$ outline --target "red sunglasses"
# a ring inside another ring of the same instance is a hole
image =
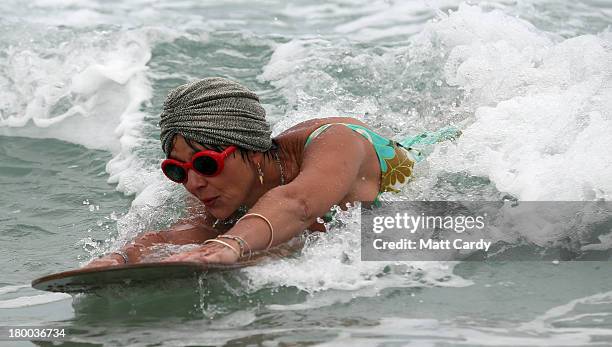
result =
[[[188,176],[188,170],[193,169],[201,175],[210,177],[218,175],[222,172],[224,165],[224,160],[237,149],[236,146],[229,146],[221,153],[211,150],[206,150],[200,151],[194,154],[189,162],[183,162],[172,159],[165,159],[160,166],[164,174],[171,180],[177,183],[186,183]]]

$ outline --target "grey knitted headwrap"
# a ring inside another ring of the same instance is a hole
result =
[[[200,143],[212,145],[235,145],[250,150],[263,152],[269,150],[272,144],[270,128],[265,119],[265,111],[260,104],[257,95],[238,83],[219,77],[213,77],[200,80],[182,85],[170,91],[164,103],[160,122],[161,132],[160,136],[163,150],[168,155],[171,151],[173,138],[177,133],[186,138]]]

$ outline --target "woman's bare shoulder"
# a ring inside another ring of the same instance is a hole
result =
[[[305,144],[309,135],[320,126],[331,123],[346,123],[357,124],[367,126],[366,124],[354,118],[346,117],[330,117],[326,118],[317,118],[308,120],[297,124],[284,131],[274,139],[279,143],[286,158],[291,158],[291,161],[297,164],[298,171],[303,158]]]
[[[303,147],[309,135],[320,126],[332,123],[348,123],[366,126],[368,125],[354,118],[346,117],[330,117],[326,118],[317,118],[308,120],[297,124],[284,131],[275,138],[281,145],[285,145],[290,148],[295,145]]]

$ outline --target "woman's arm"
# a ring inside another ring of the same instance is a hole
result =
[[[274,227],[273,246],[286,242],[304,230],[335,205],[341,202],[348,194],[358,178],[360,169],[366,157],[366,141],[353,131],[343,126],[333,126],[311,142],[305,151],[302,166],[297,177],[288,184],[272,189],[262,196],[248,212],[264,215]],[[272,233],[266,221],[258,217],[250,217],[242,220],[229,230],[226,234],[242,237],[253,251],[266,249]],[[199,249],[170,257],[168,261],[200,261],[225,263],[236,261],[237,257],[225,246],[214,243],[203,246]],[[222,240],[238,248],[237,242],[226,239]]]

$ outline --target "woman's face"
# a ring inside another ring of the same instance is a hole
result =
[[[256,177],[249,163],[243,160],[238,152],[234,152],[225,159],[223,171],[218,175],[213,177],[204,176],[193,170],[189,170],[187,174],[187,182],[183,183],[186,189],[206,206],[207,211],[216,218],[221,219],[225,219],[230,216],[236,209],[246,201],[248,193]],[[207,149],[193,141],[188,142],[185,138],[180,135],[176,135],[174,141],[171,153],[170,158],[184,162],[190,161],[193,155],[198,151]]]

